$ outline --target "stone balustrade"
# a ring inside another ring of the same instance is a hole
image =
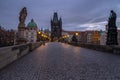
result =
[[[114,46],[113,51],[113,53],[120,54],[120,46]]]
[[[117,54],[120,54],[120,46],[112,46],[100,45],[86,44],[77,43],[73,42],[69,42],[71,43],[67,43],[75,46],[78,46],[86,48],[100,51],[105,52]]]
[[[23,56],[27,54],[31,51],[38,47],[42,44],[42,42],[39,42],[35,43],[31,43],[27,44],[17,45],[13,46],[5,47],[0,48],[0,69],[1,69],[11,63],[19,58],[21,58]]]

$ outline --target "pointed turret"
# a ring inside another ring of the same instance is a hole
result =
[[[61,16],[59,20],[62,21]]]
[[[62,25],[62,19],[61,16],[59,20],[61,25]]]
[[[57,22],[58,20],[58,16],[57,12],[54,12],[53,19],[54,22]]]

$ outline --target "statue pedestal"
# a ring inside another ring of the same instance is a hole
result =
[[[28,41],[24,38],[18,38],[17,42],[19,43],[17,44],[24,44]]]
[[[27,16],[27,11],[25,6],[24,9],[23,7],[19,14],[19,18],[18,31],[18,44],[26,43],[27,42],[25,38],[24,39],[25,35],[25,20]]]
[[[22,44],[27,42],[28,41],[24,38],[25,36],[25,24],[23,23],[19,23],[18,28],[18,44]]]
[[[116,27],[111,27],[108,29],[107,36],[107,40],[106,45],[118,45],[117,36],[117,27],[115,26]]]

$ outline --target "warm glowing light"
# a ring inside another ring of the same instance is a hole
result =
[[[78,33],[75,33],[76,36],[78,36]]]
[[[41,34],[40,30],[38,33],[39,34]]]
[[[41,36],[43,37],[45,35],[42,34]]]
[[[69,35],[66,36],[69,37]]]
[[[45,37],[46,38],[47,38],[46,34]]]
[[[61,37],[64,38],[64,37],[65,36]]]

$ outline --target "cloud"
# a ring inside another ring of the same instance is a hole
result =
[[[81,24],[74,27],[70,27],[71,30],[75,30],[79,31],[79,30],[83,31],[88,30],[105,30],[105,26],[107,23],[107,21],[105,21],[101,22],[91,23]],[[67,29],[66,27],[65,29]]]
[[[108,18],[110,10],[113,9],[117,13],[117,17],[120,18],[120,0],[113,0],[115,1],[109,0],[33,0],[18,0],[20,1],[14,0],[9,0],[3,1],[5,0],[0,0],[0,11],[1,9],[0,18],[0,25],[4,27],[9,29],[14,28],[12,29],[17,29],[18,23],[19,23],[18,19],[19,13],[22,7],[26,6],[27,7],[28,15],[26,20],[26,24],[33,18],[38,25],[39,28],[43,27],[44,28],[50,28],[50,20],[53,16],[54,11],[57,11],[59,17],[62,17],[63,23],[63,29],[70,30],[80,30],[97,29],[105,29],[105,23],[103,22],[106,22]],[[120,24],[120,20],[118,18],[117,20],[117,24],[118,28]]]
[[[86,31],[87,30],[105,30],[105,25],[108,23],[105,21],[101,22],[91,23],[81,25],[79,26],[87,27]]]

